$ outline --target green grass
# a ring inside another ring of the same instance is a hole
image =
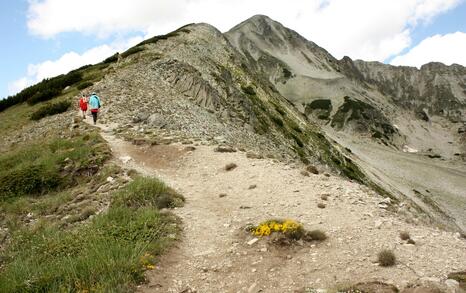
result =
[[[96,216],[86,225],[81,225],[69,230],[64,230],[49,222],[41,222],[33,226],[19,229],[13,234],[12,241],[3,257],[6,261],[0,275],[0,292],[123,292],[132,291],[135,285],[144,280],[144,271],[152,267],[157,258],[178,236],[180,230],[177,218],[169,213],[161,213],[154,205],[151,196],[155,198],[167,192],[168,187],[156,179],[139,178],[114,194],[114,201],[107,212]],[[175,203],[181,196],[172,194]],[[130,201],[122,200],[130,197]]]
[[[15,149],[4,153],[0,155],[0,201],[5,199],[28,195],[36,196],[75,185],[84,177],[97,172],[99,168],[110,155],[110,151],[108,147],[97,133],[93,132],[88,134],[68,139],[64,138],[59,138],[38,142]]]
[[[85,81],[77,85],[77,89],[80,90],[87,89],[85,88],[89,87],[93,85],[93,82],[89,81]]]
[[[166,208],[172,208],[182,206],[184,201],[184,197],[157,179],[150,178],[138,177],[128,185],[125,189],[118,192],[115,196],[114,205],[121,205],[134,208],[137,208],[141,206],[148,206],[155,207],[159,209]]]

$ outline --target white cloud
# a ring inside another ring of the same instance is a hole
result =
[[[14,94],[27,87],[44,79],[66,73],[72,70],[88,64],[94,64],[101,61],[117,52],[121,52],[134,45],[142,41],[142,37],[135,37],[123,42],[118,42],[111,45],[103,45],[96,47],[90,49],[81,54],[72,51],[65,54],[56,60],[49,60],[36,64],[32,64],[28,65],[28,69],[27,76],[21,78],[9,84],[8,89],[10,94]]]
[[[30,85],[33,84],[33,80],[28,79],[27,77],[23,77],[13,82],[8,85],[8,91],[10,95],[13,95]]]
[[[367,60],[377,60],[382,61],[401,52],[411,44],[410,33],[413,27],[419,24],[428,22],[437,15],[455,7],[461,0],[310,0],[297,0],[285,3],[281,0],[257,0],[253,1],[239,0],[101,0],[30,0],[28,27],[32,33],[44,37],[52,37],[63,32],[81,32],[100,36],[125,31],[141,31],[152,35],[165,33],[189,22],[207,22],[224,31],[255,14],[265,14],[291,28],[330,51],[335,57],[340,58],[344,55]]]
[[[424,40],[405,54],[398,56],[391,61],[391,64],[396,65],[406,65],[419,67],[422,65],[429,62],[436,61],[441,62],[447,65],[454,63],[460,64],[466,66],[466,33],[462,32],[453,33],[444,35],[435,35]]]

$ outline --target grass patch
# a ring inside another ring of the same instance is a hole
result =
[[[279,118],[275,116],[272,115],[271,118],[272,120],[275,124],[276,125],[279,127],[283,127],[284,126],[284,122]]]
[[[385,250],[387,249],[380,251],[378,254],[378,262],[380,266],[387,267],[395,265],[396,259],[395,255],[394,254],[391,250]]]
[[[151,206],[159,209],[166,208],[173,208],[182,206],[185,200],[183,196],[178,193],[171,188],[167,186],[161,181],[156,179],[142,177],[138,177],[126,186],[126,188],[116,193],[113,205],[127,206],[133,208],[139,208],[143,206]]]
[[[5,260],[0,277],[0,292],[123,292],[134,291],[135,285],[144,281],[144,271],[154,268],[155,259],[178,237],[180,231],[178,219],[170,213],[160,213],[146,192],[149,186],[156,186],[162,190],[168,188],[158,180],[146,178],[137,178],[133,184],[129,184],[114,195],[115,201],[111,205],[107,213],[95,216],[87,225],[81,225],[68,230],[62,230],[56,225],[46,222],[42,222],[30,227],[19,229],[14,232],[11,243],[2,257]],[[123,198],[130,198],[131,206],[127,206]],[[173,195],[173,203],[181,197]]]
[[[89,81],[85,81],[77,85],[77,89],[80,90],[86,89],[87,88],[93,85],[93,82]]]
[[[249,85],[250,86],[241,86],[242,91],[246,94],[251,96],[256,95],[256,93],[253,87]]]
[[[33,112],[31,116],[31,120],[39,120],[45,117],[54,115],[62,113],[67,111],[71,105],[71,102],[67,101],[60,101],[62,102],[53,103],[45,105],[39,108],[37,111]]]
[[[83,136],[75,137],[70,139],[62,138],[58,138],[29,145],[4,153],[0,155],[0,200],[27,195],[37,196],[76,184],[85,175],[95,174],[99,168],[110,155],[110,151],[100,136],[96,133],[90,133]]]

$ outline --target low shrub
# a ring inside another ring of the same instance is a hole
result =
[[[241,88],[244,93],[250,95],[256,95],[256,93],[253,87],[251,86],[242,86]]]
[[[60,184],[61,180],[58,170],[52,166],[43,164],[24,163],[12,169],[4,171],[0,173],[0,197],[10,197],[16,195],[21,195],[25,194],[36,195],[43,194],[51,190],[53,190]]]
[[[279,127],[283,127],[284,126],[284,122],[279,118],[275,116],[272,115],[271,118],[274,123]]]
[[[20,92],[13,96],[9,96],[9,97],[0,101],[0,112],[10,107],[27,101],[31,105],[42,101],[49,100],[57,96],[68,86],[70,86],[79,82],[82,80],[82,71],[74,70],[65,75],[60,75],[49,79],[45,79],[42,81],[36,84],[26,88]]]
[[[192,25],[192,23],[183,26],[174,31],[164,35],[161,35],[155,36],[146,40],[145,40],[137,45],[138,46],[144,45],[147,44],[151,44],[156,43],[161,40],[166,40],[172,37],[176,37],[177,36],[181,33],[185,33],[188,34],[192,31],[185,27]]]
[[[323,231],[319,230],[313,230],[306,233],[307,238],[308,237],[312,240],[319,241],[323,241],[327,239],[327,235]]]
[[[386,267],[395,265],[396,259],[396,258],[393,252],[389,250],[386,249],[381,251],[378,254],[378,262],[380,266],[382,266]]]
[[[30,119],[33,120],[39,120],[45,117],[54,115],[62,113],[67,111],[71,105],[71,102],[67,101],[60,101],[62,102],[53,103],[45,105],[41,107],[36,111],[32,113]]]
[[[125,58],[136,53],[143,51],[145,49],[141,46],[137,46],[133,47],[122,53],[121,56],[123,58]]]
[[[107,58],[101,63],[106,64],[112,63],[118,61],[118,59],[119,53],[115,53],[115,54]]]
[[[83,82],[79,84],[78,84],[77,88],[78,90],[82,90],[87,88],[93,85],[93,82],[88,81],[84,81],[86,82]]]
[[[50,100],[60,95],[62,91],[62,89],[56,88],[48,88],[50,89],[45,89],[42,91],[37,92],[31,97],[27,100],[28,105],[33,105],[38,103],[41,102]]]
[[[7,198],[29,195],[35,196],[69,186],[77,184],[81,178],[89,181],[89,177],[86,176],[94,174],[110,155],[110,150],[101,137],[96,133],[90,133],[85,135],[72,138],[64,138],[52,139],[25,146],[0,154],[0,200]],[[93,172],[86,172],[89,170]]]
[[[285,220],[275,219],[271,220],[265,221],[256,226],[253,226],[249,228],[253,235],[261,237],[266,236],[272,235],[274,233],[282,234],[286,239],[294,241],[301,239],[305,241],[322,241],[328,238],[325,233],[319,230],[306,231],[302,224],[290,219]],[[283,241],[279,238],[276,238],[277,243],[286,244],[291,244],[287,241]]]
[[[154,178],[141,177],[137,177],[122,190],[117,193],[113,202],[113,206],[125,206],[133,208],[139,208],[143,206],[151,206],[159,209],[166,208],[173,208],[182,206],[185,200],[184,197],[169,187],[159,180]]]
[[[319,208],[323,209],[327,206],[323,203],[318,203],[317,206]]]
[[[404,231],[401,231],[399,235],[402,240],[406,240],[410,239],[410,236],[408,232]]]
[[[304,235],[304,230],[303,226],[299,223],[293,220],[269,220],[259,224],[254,230],[253,233],[256,236],[268,236],[275,232],[280,232],[286,235],[294,236],[291,238],[295,238],[299,235]]]

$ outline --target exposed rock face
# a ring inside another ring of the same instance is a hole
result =
[[[296,105],[299,109],[313,120],[321,124],[326,123],[330,120],[338,120],[338,117],[332,118],[343,104],[348,105],[344,97],[349,96],[353,97],[372,108],[378,108],[376,102],[382,103],[383,99],[380,93],[371,94],[371,88],[363,81],[364,77],[350,58],[346,57],[338,61],[326,51],[298,34],[265,16],[255,16],[230,30],[226,35],[232,44],[252,62],[256,62],[259,68],[285,97]],[[379,122],[373,124],[370,118],[364,123],[366,127],[354,127],[332,123],[340,130],[344,129],[373,134],[373,129],[380,128]],[[379,118],[386,124],[392,129],[394,128],[389,119]],[[393,141],[392,135],[396,132],[386,132],[386,140]],[[381,111],[377,110],[378,117],[385,117]],[[341,122],[346,123],[346,118]]]
[[[397,67],[376,62],[367,62],[359,60],[353,62],[366,82],[376,85],[381,92],[391,98],[399,106],[408,108],[420,114],[421,117],[425,117],[425,111],[430,115],[444,116],[453,122],[461,122],[466,120],[466,68],[460,65],[455,64],[448,66],[441,63],[429,63],[422,66],[420,70],[416,68],[403,66]]]

